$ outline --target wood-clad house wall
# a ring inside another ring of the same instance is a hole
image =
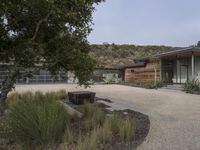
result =
[[[155,77],[156,75],[156,80],[159,81],[160,79],[160,64],[158,60],[154,61],[150,61],[148,62],[143,66],[130,68],[126,68],[125,71],[125,82],[143,82],[141,83],[146,82],[151,82],[155,81]]]

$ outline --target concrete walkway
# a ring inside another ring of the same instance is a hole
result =
[[[150,118],[151,124],[149,133],[146,139],[138,148],[138,150],[200,150],[200,96],[187,94],[179,91],[165,90],[150,90],[118,85],[93,85],[90,89],[86,89],[87,90],[96,92],[97,96],[113,100],[112,107],[116,109],[132,109],[148,115]],[[84,90],[84,88],[76,87],[76,85],[71,85],[62,84],[58,85],[26,85],[24,86],[18,85],[15,90],[20,92],[29,90],[32,91],[40,90],[45,91],[50,91],[54,90],[65,89],[68,91],[80,90]]]

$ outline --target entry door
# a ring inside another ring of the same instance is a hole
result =
[[[188,79],[188,65],[181,65],[180,68],[180,83],[185,83]]]

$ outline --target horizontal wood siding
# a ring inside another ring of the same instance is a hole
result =
[[[159,61],[155,61],[157,62],[151,62],[147,63],[144,67],[130,68],[125,69],[125,81],[128,82],[151,82],[155,81],[155,68],[157,71],[157,81],[161,80],[160,79],[160,66]]]

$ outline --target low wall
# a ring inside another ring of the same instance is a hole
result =
[[[148,62],[144,67],[130,68],[125,69],[125,82],[151,82],[155,81],[155,77],[158,82],[160,79],[160,65],[158,61],[156,62]]]

